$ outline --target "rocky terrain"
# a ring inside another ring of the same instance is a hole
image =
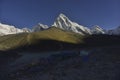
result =
[[[14,55],[14,59],[11,61],[5,55],[4,58],[9,60],[9,64],[8,62],[4,62],[2,63],[6,63],[3,71],[4,73],[5,74],[1,73],[1,80],[118,80],[120,79],[119,75],[120,75],[120,54],[120,46],[108,46],[104,47],[88,48],[86,48],[82,49],[78,51],[68,51],[58,52],[56,55],[56,52],[52,52],[51,55],[44,55],[44,57],[38,57],[37,58],[38,54],[31,55],[35,57],[29,58],[28,61],[26,57],[25,59],[22,58],[24,57],[24,55],[17,57],[17,60],[15,56]],[[18,60],[21,60],[21,61],[17,62],[17,64],[14,62]],[[25,60],[23,61],[22,61],[23,60],[21,59]]]

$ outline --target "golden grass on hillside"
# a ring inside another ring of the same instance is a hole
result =
[[[77,44],[81,42],[82,44],[83,40],[82,41],[83,37],[83,36],[80,35],[72,32],[65,31],[55,27],[52,27],[52,28],[42,31],[38,32],[28,33],[17,34],[2,36],[0,38],[0,50],[5,50],[14,48],[26,45],[31,45],[35,43],[40,42],[40,40],[52,40],[64,42],[68,43]]]
[[[29,37],[27,38],[32,38],[28,40],[42,39],[48,39],[53,40],[66,42],[70,43],[74,43],[75,44],[79,43],[81,38],[84,38],[80,35],[72,32],[66,32],[62,30],[55,27],[54,27],[50,28],[50,29],[39,32],[32,33],[28,35]],[[79,37],[77,36],[75,35],[79,35]]]
[[[0,50],[3,50],[12,48],[17,47],[23,45],[27,44],[26,43],[26,38],[28,34],[12,34],[14,35],[10,35],[2,36],[0,38]]]

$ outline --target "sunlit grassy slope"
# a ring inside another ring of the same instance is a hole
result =
[[[120,45],[120,36],[114,35],[87,35],[83,36],[79,34],[71,32],[65,31],[61,29],[54,27],[52,27],[48,29],[43,31],[37,32],[27,33],[17,34],[2,36],[0,36],[0,50],[6,51],[10,50],[19,51],[31,51],[29,52],[34,51],[32,52],[37,51],[56,51],[65,50],[80,49],[82,46],[82,48],[91,47],[108,46],[116,45]]]
[[[50,28],[46,30],[38,32],[28,33],[17,34],[2,36],[0,36],[0,50],[8,50],[20,47],[25,46],[33,45],[39,43],[44,40],[58,41],[61,42],[73,44],[77,44],[81,42],[82,44],[83,42],[83,36],[80,35],[72,32],[67,32],[62,30],[58,28],[53,27],[51,28]],[[48,45],[50,46],[49,43]],[[41,45],[40,43],[39,45]],[[44,45],[43,43],[42,45]]]

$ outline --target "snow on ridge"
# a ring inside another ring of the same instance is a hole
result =
[[[87,35],[96,34],[101,34],[116,35],[120,35],[120,27],[119,27],[115,29],[109,30],[105,30],[100,27],[97,25],[96,25],[92,28],[90,28],[80,25],[77,23],[72,21],[65,15],[61,13],[56,19],[52,26],[60,28],[64,30],[73,32],[78,33],[82,35],[84,35],[89,34]],[[27,28],[20,29],[15,27],[15,26],[4,24],[0,23],[0,35],[14,34],[26,32],[36,32],[48,29],[49,27],[49,26],[39,23],[35,26],[34,26],[32,30]]]
[[[48,26],[40,23],[38,23],[34,28],[33,26],[32,32],[36,32],[44,30],[50,28]]]
[[[15,27],[15,26],[4,24],[0,23],[0,35],[5,35],[12,34],[23,33],[25,31],[23,30]]]
[[[87,34],[91,34],[90,30],[89,29],[89,28],[83,26],[78,24],[79,23],[73,22],[67,17],[63,14],[61,13],[57,18],[53,25],[52,26],[58,27],[65,30],[74,32],[82,34],[82,35]]]

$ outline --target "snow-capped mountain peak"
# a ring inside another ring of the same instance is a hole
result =
[[[31,32],[31,29],[24,27],[26,28],[22,28],[23,32]]]
[[[17,28],[15,28],[15,26],[4,24],[0,23],[0,35],[6,35],[11,34],[15,34],[25,32],[21,29]]]
[[[82,34],[82,35],[87,34],[91,34],[90,30],[88,28],[78,24],[79,23],[73,22],[67,17],[63,14],[60,14],[57,18],[53,25],[52,26],[58,27],[64,30],[70,31]]]
[[[67,18],[63,13],[62,13],[61,12],[58,18],[64,18],[62,19]]]
[[[48,26],[40,23],[38,23],[33,29],[32,31],[35,32],[41,31],[49,28]]]
[[[103,29],[97,25],[95,25],[95,26],[91,28],[92,35],[93,34],[105,34],[106,33],[104,29]]]
[[[112,35],[120,35],[120,26],[118,26],[118,27],[114,29],[108,30],[107,34]]]
[[[110,30],[105,30],[100,27],[97,25],[93,26],[95,27],[90,28],[83,26],[77,23],[72,21],[65,15],[61,13],[56,19],[52,26],[60,28],[66,31],[69,31],[81,34],[82,35],[90,34],[88,35],[95,34],[101,34],[116,35],[120,35],[120,25],[118,28]],[[50,26],[49,26],[39,23],[35,26],[34,26],[32,30],[27,28],[20,29],[15,27],[15,26],[4,24],[0,23],[0,36],[3,35],[14,34],[26,32],[36,32],[48,29]]]

